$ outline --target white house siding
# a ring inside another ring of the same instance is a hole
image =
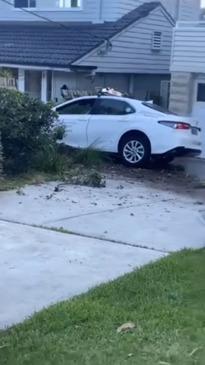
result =
[[[178,20],[183,21],[198,20],[200,16],[200,0],[180,0],[180,4],[178,16]]]
[[[140,73],[153,74],[169,74],[172,38],[172,33],[173,29],[171,24],[159,7],[147,17],[135,23],[112,39],[112,50],[103,56],[99,55],[99,50],[94,51],[77,62],[75,63],[78,65],[92,65],[98,67],[98,72],[125,73],[132,73],[136,74]],[[162,48],[160,52],[156,51],[152,51],[152,37],[153,31],[162,31]]]
[[[94,22],[99,21],[99,0],[84,0],[82,10],[74,9],[61,9],[56,6],[56,0],[37,0],[37,6],[35,10],[37,15],[43,16],[55,21],[67,22],[68,21],[74,22],[83,21]],[[4,3],[0,0],[0,21],[41,21],[43,20],[33,15],[23,11],[20,9],[16,9],[8,4]]]
[[[172,54],[171,71],[174,72],[192,72],[205,73],[205,22],[200,22],[194,23],[179,23],[174,31],[173,44]]]
[[[161,0],[161,2],[170,14],[175,20],[195,20],[199,19],[200,9],[200,0]],[[116,19],[124,15],[128,12],[132,10],[143,3],[150,2],[150,0],[103,0],[103,15],[104,19],[109,20]]]
[[[150,0],[102,0],[103,8],[103,19],[107,21],[117,20],[118,19],[129,12],[136,8],[140,5],[146,2],[150,2]]]
[[[99,22],[106,21],[114,21],[145,2],[150,2],[150,0],[82,0],[82,10],[74,9],[60,9],[57,5],[57,0],[37,0],[36,15],[44,16],[52,20],[65,22],[70,21],[74,22],[79,21]],[[175,19],[186,20],[194,20],[199,18],[200,0],[161,0],[161,2]],[[7,3],[0,2],[0,21],[40,21],[40,19],[19,9],[15,9]]]

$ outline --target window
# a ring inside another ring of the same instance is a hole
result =
[[[152,35],[152,50],[155,51],[160,51],[162,46],[162,32],[158,31],[154,31]]]
[[[80,8],[81,4],[81,0],[59,0],[59,7],[62,8]]]
[[[91,114],[104,115],[123,115],[130,114],[135,112],[134,108],[124,101],[113,99],[103,99],[99,98],[96,102],[94,108],[91,113]]]
[[[200,83],[198,84],[197,95],[197,102],[205,102],[205,83]]]
[[[35,8],[36,6],[36,0],[15,0],[14,3],[14,7],[17,8]]]
[[[78,115],[89,114],[96,100],[95,98],[91,99],[87,99],[75,101],[67,104],[56,109],[59,114],[64,115]]]

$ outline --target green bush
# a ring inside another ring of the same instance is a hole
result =
[[[57,168],[55,164],[59,162],[59,160],[56,143],[57,135],[55,124],[57,117],[56,113],[52,109],[50,104],[44,104],[39,100],[31,98],[27,95],[14,90],[0,89],[0,131],[2,139],[2,143],[4,154],[4,170],[8,173],[18,173],[25,172],[32,168],[44,169],[49,170],[56,169]]]

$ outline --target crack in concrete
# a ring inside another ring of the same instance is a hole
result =
[[[45,221],[44,224],[46,224],[55,223],[72,219],[79,218],[87,216],[96,215],[109,212],[110,213],[120,210],[128,209],[138,207],[141,205],[130,205],[128,206],[121,206],[119,207],[106,209],[88,213],[84,213],[71,216],[61,218],[53,220]]]
[[[144,245],[128,243],[129,242],[120,241],[103,237],[76,232],[62,229],[61,228],[49,227],[42,225],[37,225],[13,220],[5,219],[1,218],[0,221],[1,222],[9,223],[19,225],[26,226],[32,228],[40,229],[50,231],[52,231],[63,234],[67,234],[84,238],[87,238],[94,239],[108,243],[112,243],[120,245],[122,245],[134,248],[139,248],[147,250],[161,253],[165,254],[169,254],[172,252],[170,251],[162,250],[151,247]]]

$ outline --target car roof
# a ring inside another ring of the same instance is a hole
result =
[[[69,100],[66,101],[55,106],[57,107],[54,108],[57,108],[61,106],[66,105],[68,103],[69,103],[80,100],[99,99],[111,99],[124,101],[135,105],[140,103],[141,105],[142,101],[135,99],[127,97],[115,96],[109,95],[103,96],[91,95],[89,96],[85,96],[79,97]]]

